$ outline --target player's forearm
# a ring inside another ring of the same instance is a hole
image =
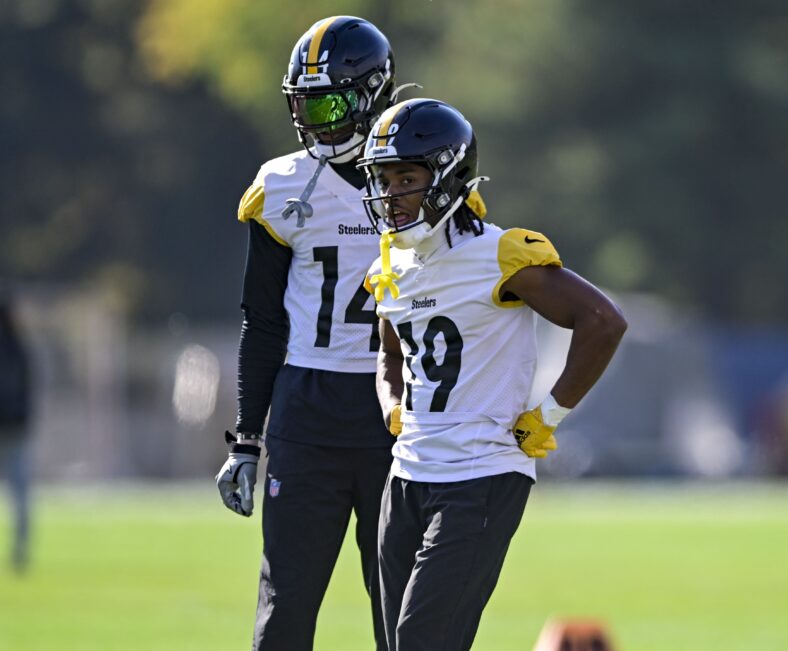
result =
[[[284,361],[287,345],[288,328],[286,322],[264,318],[251,310],[245,309],[246,317],[243,322],[239,347],[238,366],[238,411],[236,430],[240,432],[261,432],[271,400],[275,378]]]
[[[611,309],[590,312],[575,320],[572,338],[564,370],[551,391],[552,395],[560,406],[573,409],[597,381],[611,360],[627,327],[627,323],[619,310],[611,305]]]
[[[242,305],[244,316],[239,346],[238,367],[238,411],[236,430],[240,432],[261,433],[271,400],[275,378],[284,361],[286,351],[289,326],[288,316],[284,306],[284,299],[292,254],[291,250],[275,241],[263,226],[255,222],[250,222],[249,240],[244,278]]]

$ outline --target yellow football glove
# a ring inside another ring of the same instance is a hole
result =
[[[397,404],[391,411],[390,420],[389,430],[391,434],[395,436],[399,436],[402,432],[401,411],[401,404]]]
[[[541,405],[520,415],[513,428],[513,432],[521,450],[530,457],[543,458],[547,457],[549,451],[557,449],[557,443],[553,433],[557,427],[544,425]]]

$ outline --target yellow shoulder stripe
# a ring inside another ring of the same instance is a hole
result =
[[[253,220],[262,225],[275,241],[284,246],[290,246],[273,228],[268,221],[263,218],[263,211],[265,195],[263,186],[260,184],[252,184],[245,192],[240,201],[238,211],[238,220],[243,223]]]
[[[257,215],[261,215],[263,208],[265,195],[263,185],[252,184],[244,193],[240,201],[238,211],[238,220],[245,223],[252,219],[256,219]]]
[[[501,237],[498,244],[498,261],[502,276],[493,289],[492,298],[493,302],[500,307],[518,307],[524,305],[523,300],[501,301],[500,296],[500,289],[505,282],[521,269],[531,266],[563,266],[556,250],[547,237],[540,233],[525,229],[515,228],[506,231]]]
[[[465,203],[476,216],[480,219],[484,219],[487,213],[486,205],[478,190],[473,190],[470,194]]]

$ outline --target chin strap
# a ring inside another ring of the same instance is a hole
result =
[[[474,213],[481,218],[486,214],[486,208],[477,189],[479,183],[489,181],[491,177],[485,176],[479,176],[473,178],[465,184],[467,199],[461,194],[452,205],[434,226],[430,227],[429,234],[434,234],[457,210],[463,203],[473,198],[475,204],[469,206]],[[482,208],[484,211],[480,214]]]
[[[486,205],[478,190],[478,185],[482,182],[486,182],[490,180],[490,177],[486,176],[480,176],[474,178],[466,184],[468,191],[468,196],[465,200],[466,204],[475,215],[480,219],[484,219],[487,213]]]
[[[292,198],[286,199],[286,205],[281,214],[283,219],[287,220],[293,214],[297,214],[297,227],[302,228],[305,224],[305,220],[313,215],[313,209],[311,205],[308,201],[316,185],[318,179],[326,164],[328,159],[325,155],[321,155],[319,159],[317,167],[313,175],[305,187],[299,199]]]
[[[320,143],[316,138],[313,138],[313,144],[308,148],[309,152],[313,157],[318,158],[324,156],[332,163],[342,164],[351,161],[358,156],[366,141],[366,136],[357,131],[353,133],[349,139],[337,145]]]
[[[466,187],[468,188],[469,194],[478,193],[478,185],[483,182],[489,182],[491,177],[482,175],[475,177],[466,183]]]
[[[464,202],[479,219],[484,219],[487,213],[486,205],[478,189],[474,189],[470,191],[468,198]]]
[[[422,85],[414,82],[410,82],[396,87],[392,92],[390,99],[391,104],[396,103],[400,92],[408,88],[414,87],[419,89],[423,89]]]
[[[391,230],[386,230],[381,234],[380,243],[381,267],[383,273],[373,275],[370,279],[370,283],[374,288],[374,295],[376,302],[380,303],[384,298],[386,289],[388,289],[393,299],[397,299],[399,295],[399,289],[395,282],[400,278],[399,274],[392,271],[390,259],[390,249],[394,239],[394,235]]]

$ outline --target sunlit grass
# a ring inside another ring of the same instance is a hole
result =
[[[513,542],[499,586],[484,616],[474,649],[485,651],[529,650],[548,616],[593,616],[607,621],[623,651],[788,649],[788,618],[784,617],[788,596],[788,486],[725,484],[708,488],[697,485],[579,484],[564,486],[541,483],[534,490],[523,524]],[[120,488],[69,488],[40,486],[36,493],[32,568],[26,576],[16,577],[5,567],[0,568],[0,649],[13,651],[184,650],[249,649],[256,599],[260,549],[259,517],[244,520],[223,509],[211,486],[158,485]],[[319,619],[316,650],[359,651],[373,648],[370,621],[357,553],[348,537]],[[8,542],[8,509],[2,503],[0,541]]]

